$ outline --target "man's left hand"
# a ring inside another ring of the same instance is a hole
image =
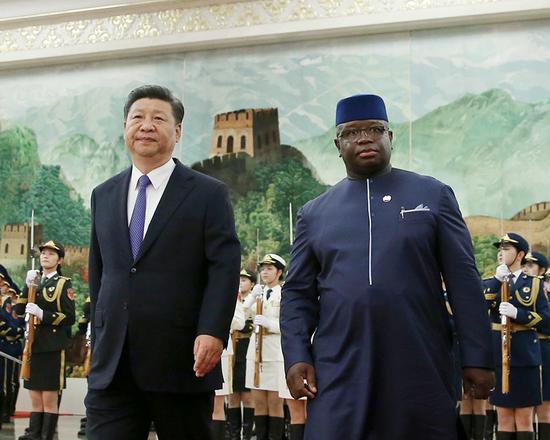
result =
[[[463,370],[463,382],[465,398],[473,397],[475,399],[488,399],[490,392],[495,388],[495,373],[491,370],[481,368],[465,367]]]
[[[220,360],[223,349],[223,342],[219,339],[209,335],[198,335],[195,340],[194,347],[194,357],[195,361],[193,369],[197,377],[203,377],[213,369]]]

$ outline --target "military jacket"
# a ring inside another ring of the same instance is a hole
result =
[[[541,353],[539,339],[535,329],[550,319],[550,309],[543,291],[543,287],[540,279],[522,273],[514,284],[510,286],[508,302],[515,306],[518,310],[516,319],[512,319],[511,352],[510,367],[541,365]],[[493,351],[496,365],[501,365],[502,361],[499,306],[501,302],[501,282],[494,277],[483,280],[483,286],[485,297],[489,307],[489,312],[493,329]]]
[[[22,352],[22,340],[24,333],[24,328],[17,318],[16,320],[12,314],[12,305],[11,298],[9,297],[2,300],[2,306],[0,312],[0,350],[13,356],[19,356]]]
[[[36,318],[35,333],[35,337],[32,349],[33,352],[45,352],[61,350],[65,349],[69,341],[69,328],[75,323],[75,313],[74,292],[71,286],[70,279],[57,274],[41,282],[37,289],[36,296],[36,303],[43,311],[43,318],[41,322]],[[17,303],[17,313],[20,318],[24,318],[26,305],[28,302],[28,288],[26,285]]]

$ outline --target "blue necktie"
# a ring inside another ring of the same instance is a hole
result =
[[[138,192],[129,227],[129,234],[133,257],[135,259],[139,251],[143,239],[146,208],[146,191],[147,187],[151,182],[147,175],[142,175],[138,181]]]

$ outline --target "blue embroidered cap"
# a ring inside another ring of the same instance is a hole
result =
[[[361,94],[359,95],[354,95],[340,100],[337,105],[336,112],[336,126],[346,122],[358,120],[381,120],[388,121],[388,119],[385,104],[383,100],[380,96],[369,94]]]
[[[538,264],[539,267],[546,269],[548,269],[549,265],[549,261],[546,257],[546,256],[539,252],[530,252],[525,256],[525,260],[528,261]]]
[[[527,241],[520,235],[515,233],[509,232],[500,238],[497,242],[493,243],[494,246],[498,248],[502,244],[508,243],[515,247],[519,251],[524,251],[526,255],[529,251],[529,245]]]

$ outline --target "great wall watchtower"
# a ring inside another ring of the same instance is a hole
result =
[[[262,153],[262,150],[267,150],[280,145],[278,114],[277,108],[267,108],[265,109],[243,109],[219,114],[215,116],[211,146],[210,157],[243,152],[252,157]]]
[[[29,250],[31,247],[31,231],[30,224],[23,223],[21,224],[8,224],[4,225],[2,236],[0,243],[0,261],[9,269],[14,269],[23,266],[29,266],[30,262],[30,257]],[[34,241],[36,245],[42,241],[42,225],[35,223],[34,236]]]

